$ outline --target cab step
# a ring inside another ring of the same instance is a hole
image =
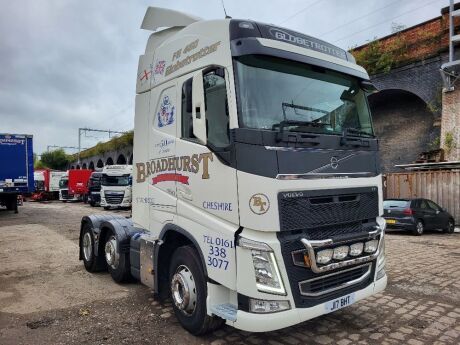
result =
[[[213,314],[226,320],[232,321],[236,321],[237,317],[237,306],[228,303],[226,304],[220,304],[211,306],[211,310]]]

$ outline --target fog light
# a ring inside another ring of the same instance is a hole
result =
[[[333,254],[333,250],[331,249],[326,249],[318,252],[317,251],[316,259],[317,263],[321,264],[325,264],[329,263],[332,259]]]
[[[273,313],[291,309],[290,308],[290,304],[289,301],[272,301],[266,300],[250,299],[249,311],[253,313]]]
[[[359,242],[359,243],[352,244],[350,247],[350,250],[349,255],[352,256],[358,256],[362,254],[363,250],[363,243]]]
[[[379,243],[378,240],[372,240],[365,243],[364,251],[367,253],[373,253],[377,250],[378,244]]]
[[[333,258],[336,260],[342,260],[348,256],[349,250],[350,248],[347,246],[342,246],[334,248],[333,253]]]

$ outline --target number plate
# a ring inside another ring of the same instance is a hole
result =
[[[396,220],[392,219],[386,219],[386,223],[389,224],[395,224],[396,222]]]
[[[355,301],[355,295],[356,294],[352,293],[345,296],[329,301],[324,304],[326,312],[332,312],[353,304]]]

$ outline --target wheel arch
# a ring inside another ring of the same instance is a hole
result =
[[[174,224],[166,224],[161,231],[158,238],[162,241],[161,244],[156,252],[154,263],[155,267],[154,269],[157,274],[155,281],[155,290],[160,298],[166,298],[169,284],[168,280],[169,278],[168,273],[170,260],[171,260],[173,252],[178,248],[187,245],[193,246],[197,252],[199,256],[204,274],[206,279],[208,279],[208,274],[203,253],[196,239],[186,230]]]

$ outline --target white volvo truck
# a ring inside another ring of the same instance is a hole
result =
[[[133,170],[132,165],[109,165],[104,167],[102,171],[100,196],[101,198],[100,205],[106,209],[113,207],[131,207],[132,199],[132,172]]]
[[[202,20],[186,14],[158,8],[148,8],[141,28],[153,31],[139,60],[135,114],[132,218],[109,215],[84,217],[81,224],[80,256],[89,272],[108,269],[117,283],[133,277],[150,287],[157,299],[172,298],[175,315],[185,329],[197,335],[211,331],[224,323],[246,331],[263,332],[287,327],[342,308],[382,291],[387,283],[384,253],[385,223],[382,215],[382,185],[379,167],[378,142],[374,135],[366,93],[373,91],[368,75],[346,51],[318,39],[286,29],[247,20]]]

